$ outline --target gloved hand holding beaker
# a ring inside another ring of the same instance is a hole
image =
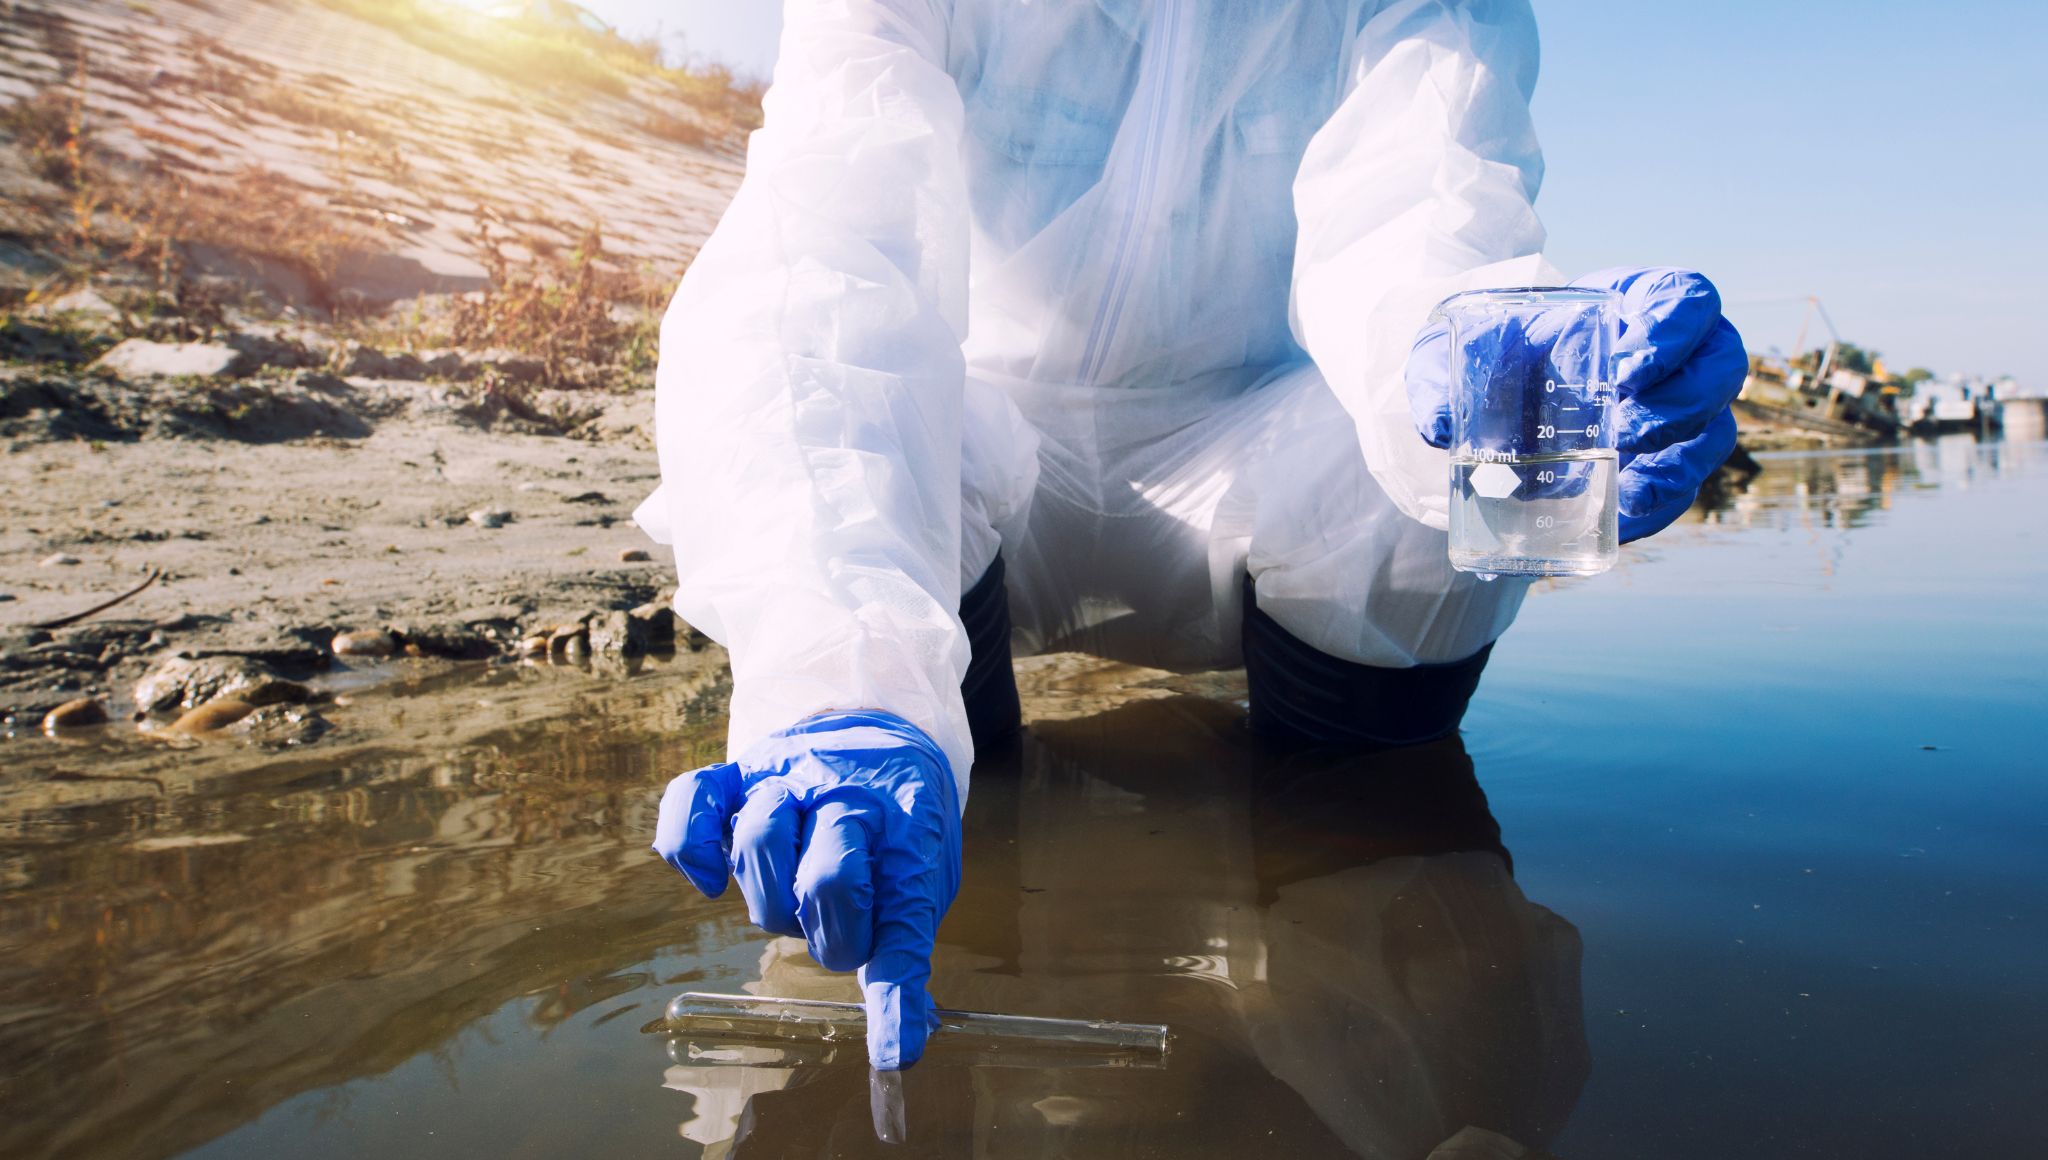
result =
[[[1615,446],[1619,454],[1619,537],[1622,543],[1648,536],[1671,524],[1689,507],[1704,481],[1735,447],[1736,428],[1730,404],[1742,386],[1748,364],[1739,334],[1722,315],[1718,291],[1697,272],[1667,268],[1612,268],[1573,280],[1574,288],[1608,290],[1619,295],[1619,326],[1613,349],[1613,378],[1618,396],[1613,408]],[[1450,446],[1451,398],[1455,380],[1450,323],[1436,316],[1418,336],[1405,370],[1411,410],[1422,437],[1436,447]],[[1524,342],[1502,342],[1498,348],[1540,357],[1543,352]],[[1504,324],[1522,326],[1523,320],[1508,315]]]
[[[730,761],[676,776],[663,794],[653,849],[710,898],[723,894],[729,873],[738,880],[752,921],[770,932],[804,937],[814,958],[830,970],[860,969],[871,1064],[885,1070],[911,1065],[922,1055],[935,1010],[926,989],[937,927],[958,891],[961,864],[959,804],[955,780],[943,752],[923,731],[892,713],[859,711],[820,713],[761,740]]]

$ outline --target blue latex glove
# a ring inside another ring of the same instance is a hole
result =
[[[814,958],[830,970],[858,969],[867,1015],[869,1061],[879,1070],[909,1066],[920,1057],[937,1017],[926,988],[938,924],[958,891],[961,858],[958,792],[941,748],[916,726],[888,712],[857,711],[817,714],[746,749],[736,761],[711,765],[674,778],[662,797],[653,849],[710,898],[724,893],[729,869],[738,880],[752,921],[769,932],[804,937]]]
[[[1574,287],[1612,289],[1622,295],[1620,331],[1614,353],[1618,400],[1615,417],[1619,464],[1619,531],[1622,542],[1643,538],[1667,527],[1690,507],[1701,485],[1735,448],[1736,428],[1731,406],[1747,374],[1747,356],[1737,330],[1721,315],[1719,291],[1700,273],[1675,269],[1612,268],[1572,281]],[[1450,446],[1451,345],[1448,323],[1434,320],[1419,334],[1405,369],[1410,405],[1419,432],[1434,447]],[[1501,349],[1537,351],[1539,335],[1504,338]],[[1540,359],[1532,359],[1532,373],[1541,375]]]

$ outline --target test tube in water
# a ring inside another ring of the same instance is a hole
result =
[[[865,1038],[865,1011],[861,1004],[773,997],[688,992],[676,996],[667,1007],[667,1029],[671,1034],[727,1036],[735,1039],[825,1042]],[[1114,1053],[1147,1060],[1164,1056],[1170,1032],[1165,1025],[1033,1017],[941,1009],[937,1013],[941,1025],[930,1041],[935,1045],[949,1043],[991,1051],[1016,1049]]]

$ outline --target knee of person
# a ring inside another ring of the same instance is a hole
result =
[[[1256,734],[1285,743],[1317,747],[1386,748],[1426,743],[1456,732],[1490,656],[1490,642],[1466,658],[1446,663],[1393,667],[1374,666],[1333,656],[1302,641],[1257,606],[1255,587],[1248,576],[1244,588],[1243,650],[1249,688],[1249,725]]]

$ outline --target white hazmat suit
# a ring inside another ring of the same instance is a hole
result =
[[[958,600],[1002,550],[1018,651],[1071,647],[1161,668],[1221,667],[1237,662],[1241,575],[1250,569],[1260,608],[1314,649],[1371,666],[1398,667],[1470,657],[1508,627],[1525,589],[1453,573],[1445,556],[1447,462],[1413,431],[1401,370],[1432,304],[1463,288],[1552,282],[1532,204],[1542,165],[1528,110],[1538,57],[1527,0],[789,0],[778,62],[738,194],[676,293],[663,326],[656,423],[664,483],[635,519],[677,554],[679,615],[731,649],[733,750],[822,709],[882,708],[922,727],[946,752],[964,795],[973,752],[959,689],[968,659]]]

